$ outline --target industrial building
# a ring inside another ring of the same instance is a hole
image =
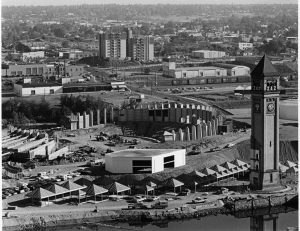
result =
[[[54,76],[79,76],[83,75],[83,66],[81,65],[70,65],[63,63],[56,63],[52,64],[34,64],[8,65],[8,68],[4,69],[2,69],[2,73],[1,76],[4,77],[16,77],[37,76],[42,76],[48,78]]]
[[[227,75],[230,76],[250,76],[250,68],[246,66],[238,65],[229,64],[221,63],[215,63],[214,65],[219,67],[227,69]]]
[[[124,150],[111,153],[105,155],[105,170],[109,172],[118,174],[123,173],[155,173],[163,171],[168,168],[174,168],[186,165],[186,150],[184,149],[132,149],[130,150]]]
[[[206,50],[198,50],[196,51],[192,51],[192,57],[198,58],[207,59],[222,58],[226,56],[226,53],[223,51]]]
[[[100,31],[99,36],[99,57],[103,59],[107,58],[114,59],[125,59],[127,55],[126,54],[126,33],[124,32],[109,32],[105,33]]]
[[[167,77],[176,78],[181,78],[208,77],[212,77],[216,76],[218,77],[227,76],[227,70],[223,68],[219,67],[210,66],[202,67],[204,66],[198,67],[176,67],[176,63],[175,62],[171,62],[169,63],[164,65],[163,68],[163,76]]]

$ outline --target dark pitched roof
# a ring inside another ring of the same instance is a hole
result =
[[[268,59],[266,55],[265,54],[262,58],[251,73],[251,77],[256,78],[262,78],[267,77],[278,76],[279,74],[269,59]]]
[[[91,184],[86,190],[86,194],[89,195],[95,196],[96,195],[103,194],[108,192],[108,190],[100,186],[93,184]]]
[[[108,189],[109,192],[114,193],[118,193],[126,191],[129,191],[130,189],[130,188],[117,182],[114,182]]]
[[[82,186],[78,184],[74,183],[70,181],[67,181],[63,183],[59,186],[61,186],[71,191],[79,190],[84,188],[87,186]]]

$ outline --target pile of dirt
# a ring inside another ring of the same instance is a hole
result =
[[[298,141],[296,140],[291,141],[287,140],[283,140],[281,141],[280,142],[280,154],[279,158],[281,162],[285,163],[287,160],[295,162],[298,162]]]
[[[280,162],[286,163],[285,162],[288,160],[295,162],[298,162],[298,141],[296,140],[281,140],[279,144],[279,156]],[[245,161],[249,162],[250,160],[250,140],[246,140],[237,144],[236,147],[238,151],[239,155],[239,158]]]

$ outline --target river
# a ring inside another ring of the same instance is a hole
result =
[[[220,230],[225,231],[284,231],[293,231],[297,229],[287,229],[290,227],[298,227],[298,211],[291,211],[293,212],[268,215],[262,215],[254,217],[241,218],[237,218],[233,216],[229,215],[221,215],[204,217],[199,219],[191,219],[187,220],[173,221],[156,223],[138,223],[134,224],[122,223],[106,223],[110,225],[115,227],[105,227],[101,225],[100,226],[88,227],[84,225],[78,225],[71,228],[64,228],[50,229],[53,230],[61,230],[66,231],[77,230],[96,231],[94,230],[109,231],[119,230],[152,231],[156,230],[167,231],[197,231],[201,230],[206,231],[216,231]]]

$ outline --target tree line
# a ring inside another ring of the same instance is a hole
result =
[[[2,126],[4,127],[8,124],[18,125],[22,125],[30,123],[56,123],[59,125],[64,125],[66,121],[66,117],[72,113],[76,114],[78,112],[82,114],[85,111],[93,110],[98,109],[102,110],[108,104],[101,99],[100,97],[96,98],[91,96],[83,96],[63,95],[60,99],[60,106],[52,107],[43,97],[40,102],[29,101],[22,99],[12,99],[3,103],[2,104]]]

